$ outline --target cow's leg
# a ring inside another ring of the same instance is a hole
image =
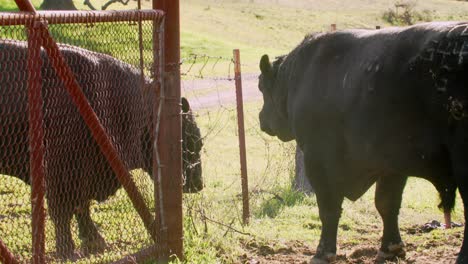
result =
[[[316,196],[319,209],[319,214],[322,226],[320,241],[315,256],[310,262],[314,264],[332,262],[336,256],[337,246],[336,248],[338,225],[342,210],[342,204],[344,197],[339,187],[337,189],[337,181],[342,167],[337,163],[335,159],[327,160],[317,160],[317,157],[321,157],[318,153],[305,150],[304,154],[306,173],[311,182],[316,192]]]
[[[327,194],[324,192],[320,194],[316,193],[317,201],[319,209],[319,214],[322,225],[322,227],[319,245],[318,245],[316,254],[313,259],[311,263],[326,263],[330,261],[333,261],[336,256],[337,246],[336,248],[337,238],[338,225],[342,210],[341,206],[343,201],[343,196],[332,195],[329,188],[329,193]],[[321,187],[318,185],[317,189]]]
[[[390,175],[381,177],[377,182],[375,197],[375,205],[383,221],[383,234],[381,246],[377,259],[378,261],[382,261],[393,258],[397,256],[403,257],[405,254],[403,247],[404,246],[401,238],[398,223],[398,217],[402,199],[403,190],[406,184],[407,177],[399,175]]]
[[[70,225],[73,214],[73,209],[68,206],[63,204],[48,197],[49,212],[55,228],[56,242],[56,249],[58,257],[62,259],[69,259],[73,260],[80,257],[75,250],[75,246],[72,237]]]
[[[90,213],[90,205],[89,201],[75,210],[75,215],[77,220],[79,231],[79,237],[82,242],[82,249],[84,253],[88,254],[99,253],[104,251],[107,245],[103,237],[99,233],[94,223],[91,218]]]

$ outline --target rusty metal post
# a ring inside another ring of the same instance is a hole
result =
[[[243,224],[246,225],[249,223],[250,212],[249,211],[249,197],[248,182],[247,171],[246,150],[246,146],[244,124],[243,102],[242,87],[241,71],[240,58],[240,53],[238,49],[233,50],[234,57],[235,79],[236,92],[237,110],[238,128],[239,144],[240,154],[241,176],[242,193],[243,203]]]
[[[153,8],[165,11],[164,45],[165,49],[164,54],[165,63],[164,68],[164,88],[165,100],[161,126],[159,150],[161,155],[162,171],[162,179],[164,221],[167,228],[166,232],[168,235],[167,242],[169,251],[169,255],[174,255],[182,260],[183,258],[183,234],[182,211],[182,178],[181,131],[181,110],[180,99],[181,95],[180,74],[180,39],[179,0],[153,0]]]
[[[41,22],[35,21],[33,25],[28,28],[28,99],[29,105],[28,109],[29,117],[29,139],[30,161],[30,171],[32,182],[31,196],[32,214],[32,246],[33,264],[45,263],[45,208],[44,204],[45,188],[44,146],[43,113],[42,82],[41,67],[42,69],[42,61],[40,53],[42,42],[40,24]]]
[[[21,263],[15,258],[15,257],[8,249],[4,243],[0,240],[0,263],[17,264]]]
[[[40,21],[35,21],[33,25],[28,25],[28,87],[29,141],[30,157],[31,191],[32,221],[32,253],[33,257],[32,262],[35,264],[40,264],[45,263],[45,208],[44,204],[45,198],[45,184],[44,151],[43,139],[44,135],[43,126],[43,117],[42,78],[41,73],[42,61],[40,56],[40,52],[42,43]],[[30,12],[36,14],[36,10],[29,0],[14,0],[21,12]]]
[[[36,13],[36,11],[30,0],[15,0],[16,4],[18,7],[20,11],[25,12],[29,12]]]

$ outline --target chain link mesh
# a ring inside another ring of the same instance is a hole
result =
[[[46,224],[46,258],[49,263],[70,260],[86,263],[94,262],[107,263],[149,247],[154,244],[128,196],[86,125],[51,63],[58,54],[47,56],[43,49],[41,56],[44,64],[41,69],[44,125],[44,166],[46,178],[46,207],[48,214]],[[126,166],[131,170],[131,177],[153,215],[155,210],[154,185],[151,179],[153,146],[151,136],[154,131],[154,105],[157,101],[156,82],[159,75],[155,70],[160,61],[159,50],[154,51],[159,39],[161,18],[159,13],[147,14],[140,26],[137,20],[141,14],[136,12],[123,12],[107,13],[110,22],[100,22],[98,13],[88,12],[83,18],[76,14],[57,13],[48,18],[48,29],[57,43],[65,60],[75,75],[76,80]],[[31,215],[28,128],[29,130],[27,85],[29,75],[27,65],[27,36],[24,24],[32,23],[32,17],[16,15],[12,18],[0,17],[0,165],[0,237],[5,244],[20,261],[26,263],[31,262]],[[67,21],[73,23],[65,24],[58,21]]]

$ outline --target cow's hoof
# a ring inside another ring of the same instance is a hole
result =
[[[336,254],[332,253],[326,253],[320,257],[314,256],[309,263],[310,264],[327,264],[335,261],[336,259]]]
[[[392,244],[388,246],[388,250],[386,251],[379,250],[379,251],[376,258],[376,263],[383,263],[387,260],[391,260],[397,258],[404,258],[406,254],[404,247],[405,246],[403,242],[401,242],[397,244]]]
[[[104,239],[99,235],[94,239],[90,240],[86,240],[82,241],[82,246],[81,244],[82,252],[85,254],[96,254],[104,252],[107,247],[108,247],[107,244]]]

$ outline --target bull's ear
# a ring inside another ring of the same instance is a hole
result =
[[[264,54],[266,55],[263,55],[260,61],[260,69],[262,74],[266,75],[270,74],[272,70],[272,66],[269,59],[268,55]]]
[[[190,108],[190,106],[188,101],[184,96],[183,98],[182,96],[181,101],[182,106],[181,106],[183,113],[185,113],[189,112]]]

